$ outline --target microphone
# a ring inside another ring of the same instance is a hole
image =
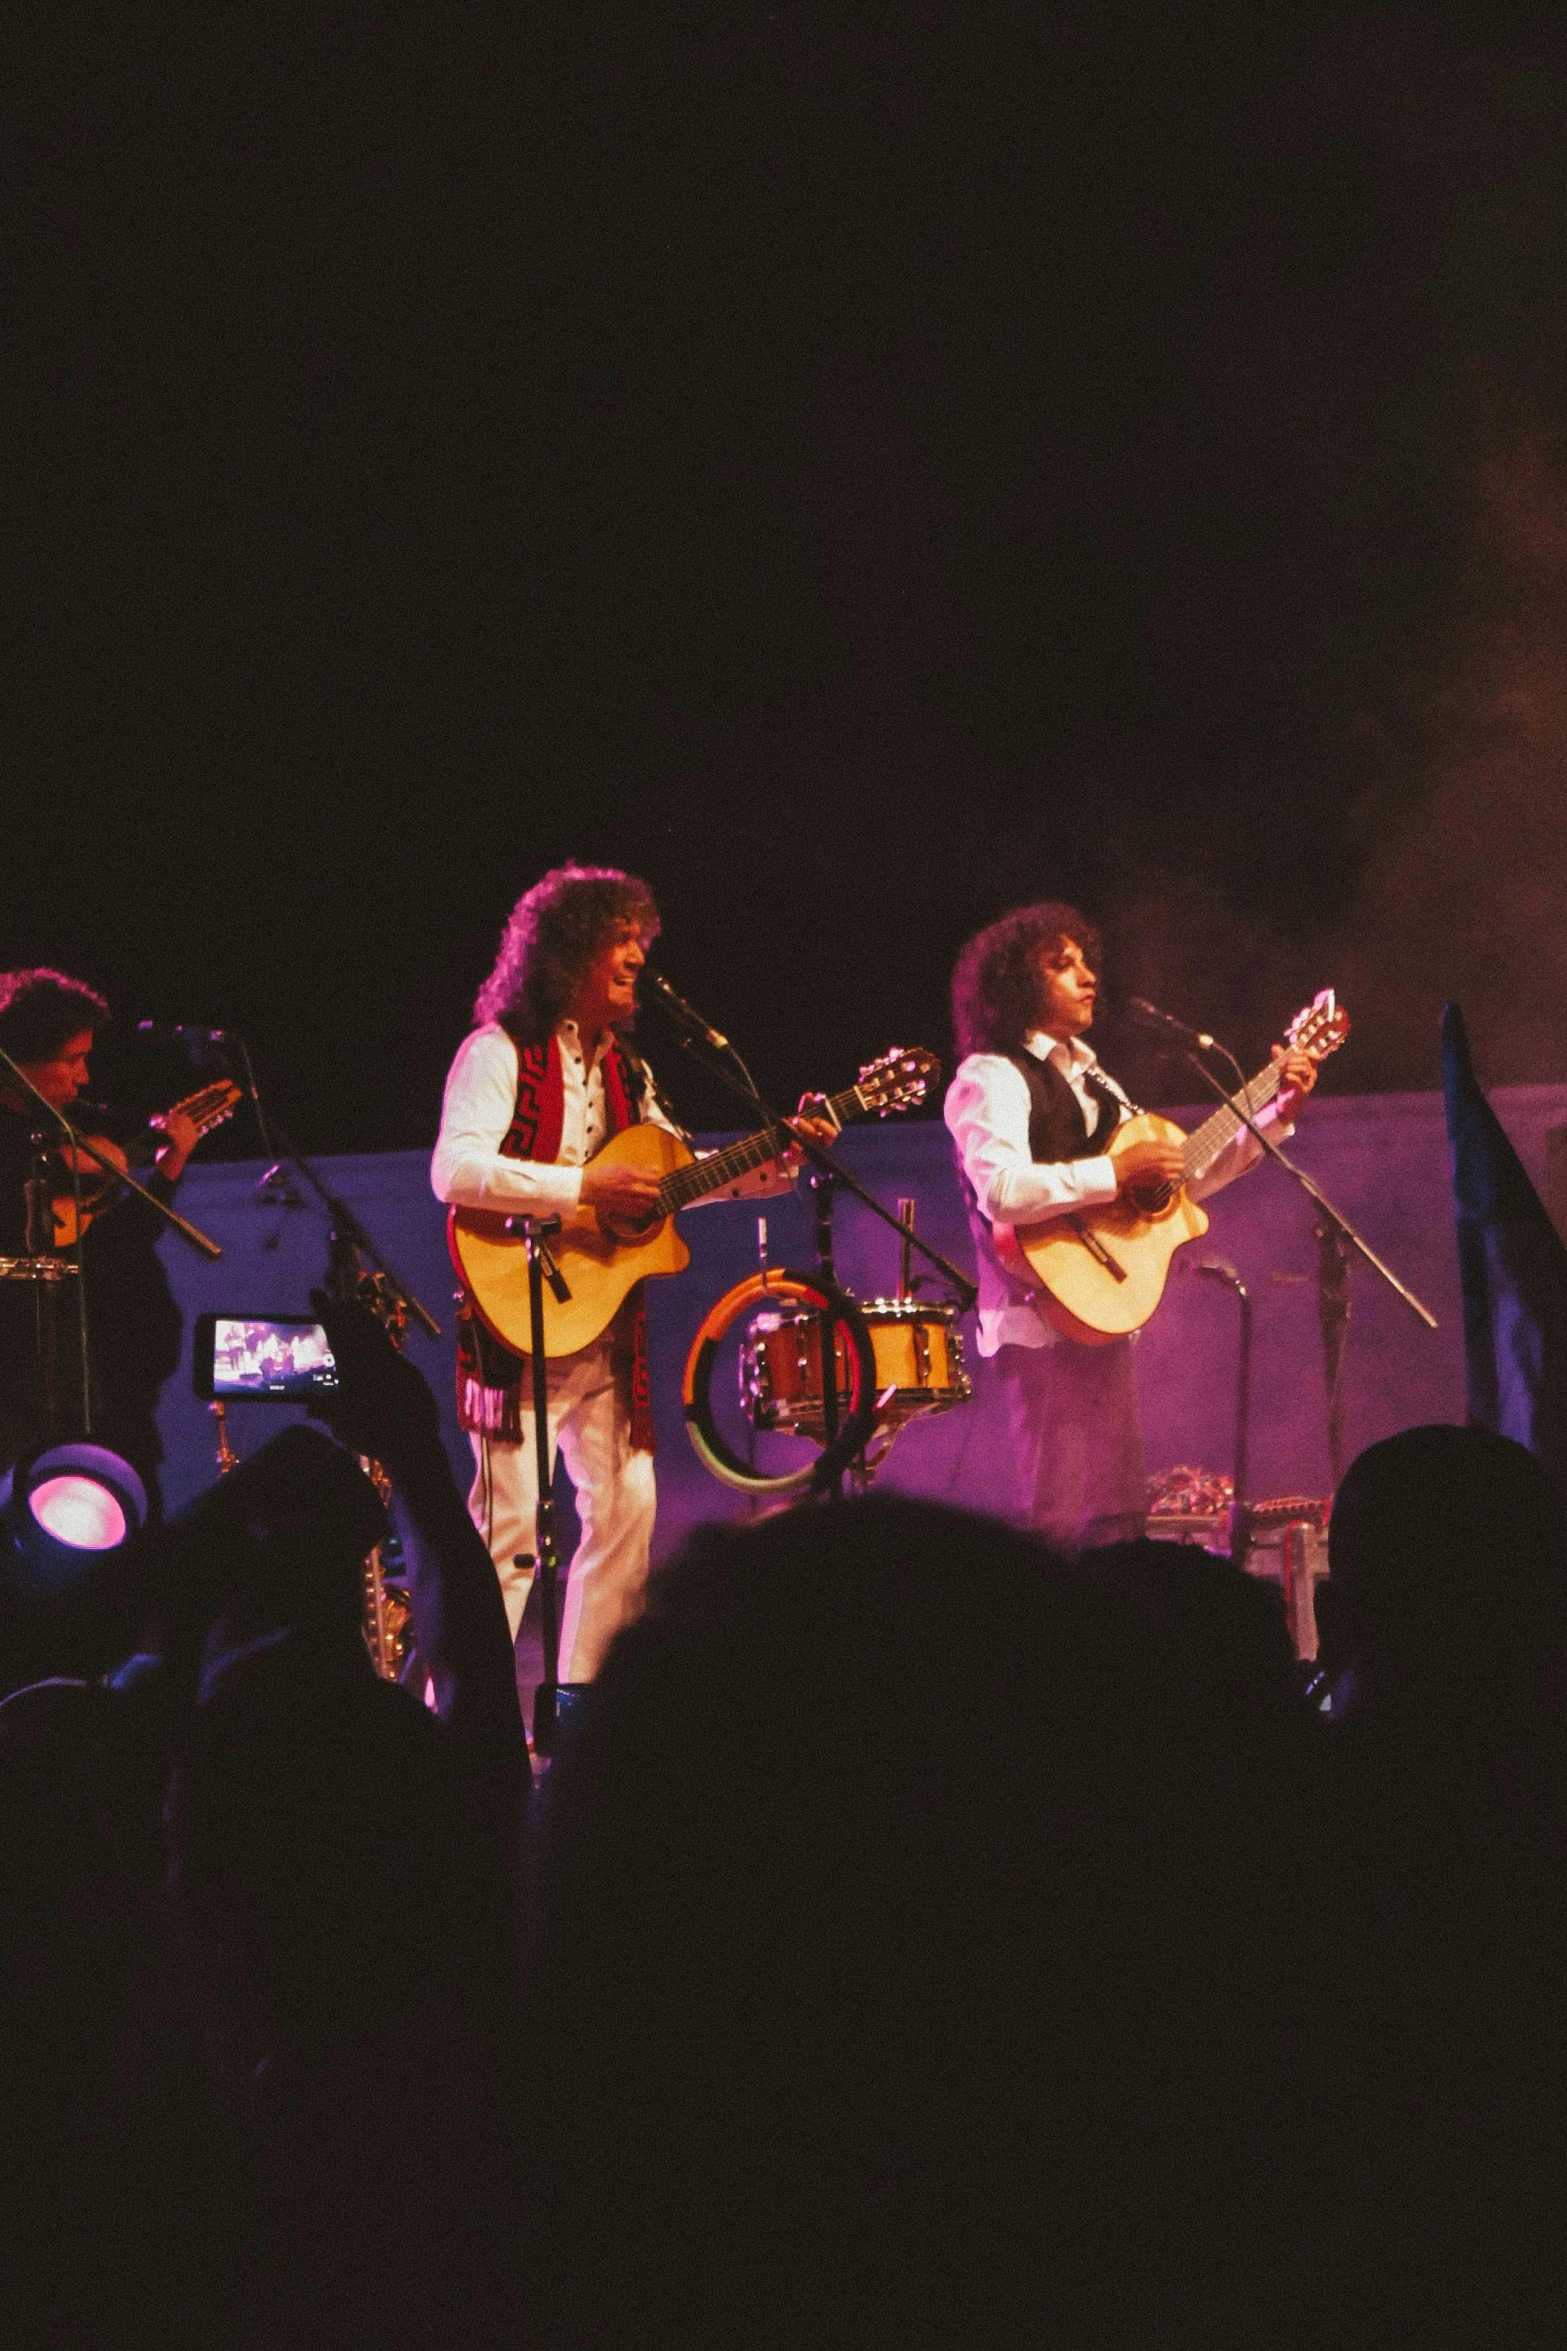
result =
[[[1141,1025],[1157,1029],[1203,1051],[1212,1050],[1217,1040],[1210,1034],[1193,1028],[1141,997],[1133,997],[1127,1000],[1127,1012]]]
[[[722,1051],[729,1049],[729,1040],[704,1019],[672,986],[659,972],[649,965],[643,967],[643,976],[653,988],[669,1013],[693,1031],[712,1049]]]
[[[187,1047],[228,1042],[229,1031],[189,1024],[176,1025],[146,1020],[137,1023],[137,1034],[154,1043],[172,1043]]]
[[[1218,1258],[1183,1261],[1183,1269],[1190,1278],[1205,1278],[1240,1291],[1244,1296],[1244,1288],[1238,1271],[1231,1262]]]

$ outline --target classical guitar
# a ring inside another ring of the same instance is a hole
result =
[[[226,1078],[212,1083],[173,1106],[169,1116],[179,1112],[192,1121],[200,1139],[232,1115],[244,1096],[239,1085]],[[151,1128],[125,1148],[102,1134],[88,1134],[85,1139],[119,1170],[135,1170],[152,1162],[166,1140],[164,1133]],[[118,1195],[115,1177],[83,1154],[80,1168],[81,1222],[84,1232]],[[52,1204],[55,1250],[72,1248],[77,1237],[76,1193],[69,1187],[53,1195]]]
[[[1279,1065],[1272,1063],[1190,1135],[1157,1114],[1139,1113],[1121,1123],[1107,1145],[1112,1163],[1134,1144],[1156,1138],[1181,1145],[1185,1172],[1180,1185],[1158,1185],[1033,1226],[994,1227],[996,1250],[1009,1271],[1040,1289],[1043,1313],[1064,1336],[1088,1344],[1102,1344],[1143,1326],[1160,1304],[1175,1251],[1209,1229],[1207,1213],[1188,1196],[1186,1185],[1205,1176],[1245,1124],[1237,1104],[1254,1119],[1280,1089]],[[1330,990],[1324,990],[1289,1024],[1286,1043],[1320,1063],[1344,1042],[1351,1024]]]
[[[764,1129],[699,1160],[679,1138],[655,1123],[638,1123],[609,1139],[594,1164],[635,1165],[662,1177],[654,1211],[637,1226],[607,1220],[591,1208],[580,1208],[550,1245],[571,1295],[565,1304],[545,1294],[545,1353],[552,1358],[575,1353],[600,1336],[635,1283],[649,1276],[679,1273],[691,1256],[675,1225],[675,1212],[734,1183],[779,1156],[793,1140],[786,1130]],[[447,1222],[450,1254],[486,1327],[514,1351],[528,1353],[530,1336],[526,1252],[505,1213],[452,1208]],[[839,1125],[872,1111],[883,1115],[918,1103],[939,1074],[939,1060],[924,1049],[893,1049],[861,1070],[859,1082],[831,1098],[828,1108]]]

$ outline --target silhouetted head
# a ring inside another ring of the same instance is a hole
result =
[[[296,1632],[277,1635],[225,1663],[199,1708],[177,1753],[165,1811],[170,1879],[211,2017],[221,2014],[234,2047],[284,2048],[293,2056],[407,2030],[433,2015],[455,2024],[480,1985],[494,1991],[504,1916],[456,1760],[440,1724],[412,1696],[369,1675],[344,1678]]]
[[[227,1652],[274,1630],[297,1629],[348,1667],[368,1666],[360,1637],[362,1562],[387,1531],[386,1510],[356,1458],[317,1428],[291,1424],[192,1503],[162,1536],[158,1561],[164,1655],[185,1703],[193,1701],[204,1654],[210,1668]]]
[[[1182,1640],[1018,1531],[930,1504],[885,1497],[698,1532],[609,1655],[548,1792],[538,2016],[554,2131],[548,2167],[570,2340],[847,2343],[945,2341],[1094,2325],[1105,2342],[1215,2260],[1212,2214],[1237,2215],[1270,2166],[1256,2143],[1274,2038],[1258,2030],[1258,1998],[1288,2000],[1291,1935],[1276,1932],[1287,1834],[1260,1835],[1256,1780],[1211,1680],[1193,1682]]]
[[[1097,1588],[1120,1597],[1137,1612],[1166,1653],[1169,1674],[1192,1705],[1205,1708],[1216,1731],[1222,1723],[1236,1739],[1272,1744],[1296,1739],[1308,1723],[1299,1700],[1294,1653],[1278,1584],[1245,1573],[1229,1560],[1191,1544],[1146,1539],[1085,1550],[1077,1560],[1078,1573]]]
[[[1353,1462],[1337,1493],[1330,1528],[1331,1579],[1316,1594],[1324,1665],[1335,1678],[1351,1677],[1346,1709],[1368,1719],[1414,1724],[1424,1717],[1434,1731],[1463,1720],[1552,1720],[1560,1714],[1567,1654],[1567,1553],[1560,1502],[1544,1466],[1522,1446],[1487,1430],[1434,1423],[1408,1429],[1367,1449]]]

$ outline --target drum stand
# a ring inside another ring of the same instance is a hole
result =
[[[819,1271],[826,1297],[821,1323],[821,1380],[824,1453],[836,1443],[839,1429],[836,1339],[837,1325],[831,1302],[837,1288],[833,1248],[833,1187],[835,1178],[831,1168],[813,1163],[809,1177],[812,1196],[815,1242]],[[830,1499],[842,1499],[842,1473],[828,1480],[824,1491]]]

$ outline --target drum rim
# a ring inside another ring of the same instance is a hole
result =
[[[825,1282],[820,1274],[771,1269],[736,1285],[710,1309],[693,1340],[682,1380],[682,1400],[688,1436],[703,1465],[722,1482],[745,1491],[778,1495],[824,1489],[864,1447],[877,1426],[875,1366],[869,1331],[855,1299]],[[848,1334],[856,1372],[854,1404],[834,1444],[819,1453],[815,1462],[778,1478],[760,1474],[734,1454],[716,1427],[711,1410],[711,1378],[720,1340],[744,1311],[786,1285],[794,1297],[818,1300],[817,1313],[829,1308]]]

